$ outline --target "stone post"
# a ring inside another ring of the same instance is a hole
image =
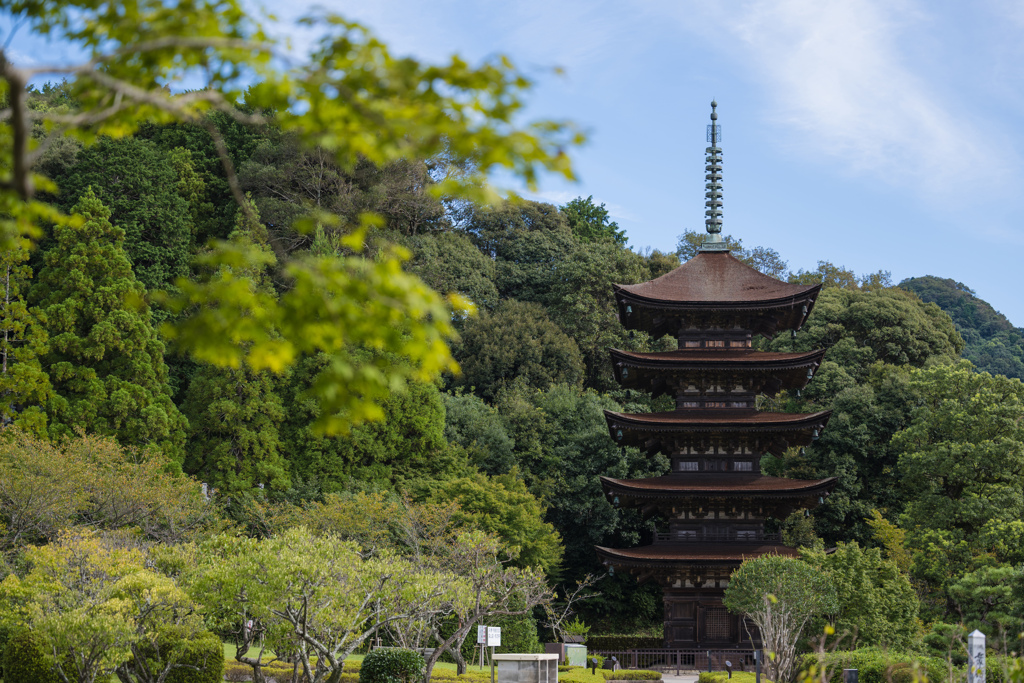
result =
[[[968,636],[968,683],[985,683],[986,677],[986,636],[977,629]]]

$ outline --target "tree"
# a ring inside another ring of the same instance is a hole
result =
[[[891,650],[904,651],[912,647],[918,631],[918,600],[909,580],[894,563],[882,558],[880,548],[863,549],[854,541],[849,544],[840,543],[834,552],[827,554],[821,549],[806,549],[801,551],[801,558],[816,569],[827,574],[836,592],[838,603],[834,624],[835,630],[840,637],[851,637],[851,646],[877,646]]]
[[[245,203],[223,134],[209,111],[250,127],[273,124],[294,135],[304,149],[323,148],[341,169],[353,169],[361,159],[378,166],[445,155],[474,161],[470,172],[447,175],[432,192],[475,200],[494,199],[484,182],[488,173],[504,168],[533,188],[543,169],[573,177],[565,149],[584,139],[569,125],[553,122],[518,125],[523,93],[531,83],[503,57],[473,68],[457,56],[442,66],[392,57],[385,45],[360,26],[333,15],[316,14],[301,21],[324,27],[324,37],[311,46],[307,59],[293,59],[235,2],[201,0],[184,11],[172,10],[158,0],[145,0],[133,6],[131,22],[83,0],[57,4],[19,3],[11,8],[12,20],[26,23],[32,31],[64,40],[89,55],[85,62],[61,67],[20,67],[5,52],[0,62],[0,79],[10,99],[10,124],[0,129],[0,166],[11,169],[11,179],[0,191],[1,234],[6,242],[19,233],[38,237],[39,220],[67,221],[36,198],[36,187],[52,192],[53,184],[33,173],[52,136],[29,145],[34,122],[90,143],[103,134],[125,136],[145,122],[184,122],[202,127],[210,135],[236,202]],[[231,367],[246,362],[258,370],[283,370],[304,355],[327,354],[332,358],[317,388],[323,407],[320,428],[342,433],[355,423],[382,416],[378,403],[401,379],[425,381],[455,367],[445,343],[453,335],[449,305],[461,311],[460,300],[446,301],[400,268],[406,254],[396,249],[371,262],[358,256],[296,259],[285,268],[292,287],[277,300],[266,300],[226,279],[191,284],[182,281],[171,312],[190,310],[191,316],[173,327],[176,342],[201,360]],[[26,83],[46,74],[68,76],[68,91],[80,108],[71,115],[31,110],[26,103]],[[390,352],[397,361],[378,366],[356,365],[350,353],[354,346]],[[206,259],[212,263],[258,258],[222,242]],[[346,228],[346,246],[357,254],[373,216]],[[196,82],[195,90],[174,94],[166,83]],[[253,84],[242,107],[241,83]],[[311,231],[317,220],[296,226]]]
[[[924,301],[937,303],[944,312],[950,315],[966,343],[963,353],[964,358],[969,360],[981,371],[1024,379],[1024,332],[1014,327],[1006,317],[996,311],[991,305],[977,297],[976,293],[964,284],[950,279],[942,279],[932,276],[905,279],[899,283],[899,287],[915,293]]]
[[[746,616],[757,626],[765,649],[769,655],[766,663],[768,679],[774,681],[791,681],[795,672],[796,660],[796,648],[804,629],[814,616],[836,613],[838,605],[835,589],[828,577],[808,564],[797,559],[773,554],[767,554],[744,562],[731,576],[725,592],[724,603],[729,610]]]
[[[479,251],[467,235],[456,232],[443,232],[433,234],[417,235],[406,241],[414,255],[408,266],[409,270],[435,290],[445,293],[457,292],[471,301],[479,308],[490,310],[497,306],[499,298],[495,284],[496,274],[495,262]]]
[[[485,532],[500,539],[514,566],[539,568],[551,576],[558,572],[563,550],[560,537],[551,524],[544,521],[544,508],[518,477],[517,470],[509,474],[487,477],[481,474],[448,481],[437,487],[430,499],[435,503],[455,502],[459,506],[452,516],[455,523]]]
[[[601,570],[593,551],[593,546],[630,547],[643,543],[655,530],[654,522],[643,519],[637,511],[616,509],[603,494],[599,475],[621,478],[640,478],[660,475],[668,472],[668,460],[661,456],[648,456],[633,448],[620,449],[609,437],[603,410],[631,410],[638,406],[623,406],[606,395],[566,385],[557,385],[542,393],[517,383],[500,394],[495,406],[514,442],[515,458],[529,488],[547,507],[545,520],[553,525],[565,545],[562,579],[572,582]],[[661,608],[660,589],[649,585],[638,588],[635,579],[614,576],[602,579],[600,587],[602,595],[588,602],[584,610],[586,618],[614,620],[623,628],[648,623],[657,617]]]
[[[497,206],[480,207],[474,213],[467,228],[479,250],[495,262],[497,278],[495,283],[500,297],[547,304],[550,290],[557,278],[555,270],[572,252],[578,243],[562,214],[553,205],[520,200],[515,202],[507,201]]]
[[[566,219],[575,236],[582,242],[610,241],[620,246],[625,246],[628,240],[625,235],[625,231],[620,229],[617,223],[610,220],[609,214],[603,202],[599,206],[593,203],[593,195],[586,198],[578,197],[559,207]]]
[[[543,308],[539,304],[505,300],[492,313],[482,312],[479,316],[466,322],[460,340],[452,349],[462,365],[462,372],[454,381],[455,386],[471,388],[483,398],[492,400],[503,385],[509,384],[520,378],[530,386],[543,390],[556,383],[581,384],[584,372],[583,362],[576,343],[550,320]]]
[[[46,415],[42,406],[52,397],[52,387],[48,376],[41,365],[40,356],[46,353],[48,341],[44,327],[36,312],[28,307],[25,297],[32,271],[27,263],[29,252],[25,243],[0,252],[0,335],[0,415],[3,421],[40,434],[46,432]]]
[[[723,239],[727,247],[735,257],[759,271],[777,279],[784,279],[788,273],[788,265],[774,249],[759,246],[749,249],[743,247],[742,239],[735,238],[730,235],[723,235]],[[694,257],[698,252],[707,234],[704,232],[688,230],[679,236],[677,249],[676,253],[681,261],[686,261]]]
[[[1004,646],[1012,647],[1024,627],[1024,568],[1002,565],[983,567],[964,575],[949,587],[949,595],[955,605],[960,621],[969,630],[980,629],[993,638],[992,646],[998,648],[1001,640]]]
[[[142,683],[162,683],[175,668],[198,668],[186,661],[189,642],[206,634],[202,619],[195,612],[195,606],[173,580],[146,569],[146,556],[141,550],[88,533],[64,533],[50,545],[24,549],[29,569],[22,578],[12,574],[0,583],[0,600],[5,606],[2,618],[5,626],[27,627],[39,634],[46,648],[46,659],[63,683],[90,683],[116,673],[121,680]],[[173,646],[167,637],[172,636],[178,640]]]
[[[448,442],[460,445],[467,450],[469,461],[489,475],[507,474],[517,463],[514,450],[515,446],[514,440],[510,437],[497,410],[475,395],[458,390],[454,393],[442,393],[445,410],[445,438]]]
[[[828,261],[819,261],[817,269],[812,271],[801,270],[789,276],[789,282],[801,284],[822,284],[824,288],[837,288],[855,291],[873,291],[892,287],[891,274],[887,271],[882,271],[858,277],[853,271],[841,266],[837,266]]]
[[[609,347],[638,351],[665,350],[676,345],[666,340],[660,343],[651,340],[646,333],[634,334],[623,329],[618,318],[618,311],[613,288],[613,284],[631,284],[648,280],[650,273],[643,257],[612,242],[603,242],[578,245],[554,267],[554,281],[545,300],[553,319],[576,343],[582,353],[586,370],[586,386],[605,391],[617,386],[613,379],[607,353]]]
[[[112,438],[89,435],[77,436],[55,442],[14,428],[7,428],[0,438],[0,549],[8,550],[35,543],[54,542],[63,530],[82,527],[106,531],[129,530],[147,540],[165,543],[181,542],[202,530],[216,517],[215,507],[202,497],[199,483],[188,477],[167,473],[173,463],[162,454],[122,448]]]
[[[205,364],[196,371],[188,388],[182,410],[189,419],[189,446],[185,469],[191,473],[198,474],[223,493],[229,495],[265,486],[279,490],[288,488],[288,467],[281,450],[279,427],[286,416],[271,373],[246,366],[234,369]],[[235,229],[228,238],[241,248],[259,250],[268,266],[276,261],[267,242],[267,230],[259,221],[254,206],[248,212],[239,210]],[[248,266],[241,269],[246,281],[270,297],[274,295],[265,268]]]
[[[164,347],[153,328],[143,286],[135,277],[124,249],[124,232],[109,223],[109,212],[92,192],[87,190],[73,210],[79,221],[55,226],[55,244],[44,254],[45,265],[30,296],[45,321],[50,342],[48,352],[40,359],[49,372],[54,394],[46,404],[50,434],[55,437],[70,436],[77,429],[116,437],[123,446],[156,447],[178,463],[182,462],[186,421],[172,402],[163,357]]]
[[[450,597],[448,604],[450,610],[437,610],[428,624],[437,646],[427,658],[424,683],[429,683],[434,666],[444,652],[450,652],[456,660],[459,673],[464,672],[466,667],[461,651],[463,643],[476,626],[494,618],[528,614],[536,607],[545,603],[550,595],[541,571],[505,566],[501,559],[502,549],[499,541],[480,532],[460,534],[447,543],[434,545],[434,551],[424,559],[428,565],[456,577],[465,584],[466,593]],[[449,620],[449,614],[458,618],[457,627],[452,631],[443,628]]]
[[[323,405],[310,390],[323,366],[331,361],[324,355],[300,363],[281,392],[284,402],[286,417],[281,429],[283,452],[288,453],[292,476],[317,483],[326,493],[344,491],[354,479],[361,481],[363,486],[402,491],[423,479],[447,479],[467,475],[470,469],[465,449],[450,446],[445,439],[445,408],[437,384],[413,382],[391,393],[380,405],[384,416],[379,421],[354,427],[347,436],[330,436],[319,433],[315,427]],[[388,360],[383,358],[377,361],[384,365]]]
[[[188,275],[195,227],[191,220],[195,209],[191,204],[202,202],[197,196],[192,203],[181,194],[191,195],[197,190],[183,188],[182,182],[195,184],[195,180],[188,178],[187,161],[181,154],[170,158],[149,141],[133,137],[115,139],[103,138],[79,151],[75,162],[62,177],[54,178],[60,189],[59,204],[64,211],[74,212],[74,207],[89,190],[110,210],[109,220],[124,232],[124,247],[137,278],[146,289],[165,289],[178,278]]]
[[[893,445],[899,454],[900,484],[907,502],[901,522],[914,555],[914,573],[940,588],[969,569],[972,556],[993,553],[999,561],[1017,563],[1024,561],[1019,544],[1024,535],[1024,391],[1024,385],[1019,380],[975,372],[968,361],[913,371],[910,386],[917,392],[918,402],[909,425],[893,437]]]
[[[859,381],[864,378],[875,361],[896,365],[910,365],[921,367],[931,360],[953,360],[959,357],[964,343],[949,317],[933,304],[926,304],[909,292],[895,288],[865,291],[826,287],[820,294],[813,310],[802,330],[792,339],[785,336],[777,337],[768,345],[767,349],[803,351],[823,348],[828,349],[828,360],[838,365],[851,377]]]
[[[295,528],[261,541],[218,536],[199,547],[200,568],[187,578],[193,594],[222,625],[250,635],[255,628],[268,629],[271,647],[290,652],[301,664],[304,676],[312,683],[338,681],[345,659],[381,627],[412,614],[429,613],[441,608],[442,597],[458,594],[462,587],[457,577],[421,570],[406,560],[384,552],[364,560],[355,545],[331,536],[315,536],[303,528]],[[254,668],[254,680],[261,680],[262,658],[247,662]],[[245,634],[239,641],[243,648],[254,639]],[[240,647],[239,656],[249,659]]]

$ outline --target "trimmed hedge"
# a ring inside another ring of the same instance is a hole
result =
[[[610,680],[621,681],[625,680],[629,681],[636,680],[661,680],[663,676],[661,672],[649,670],[620,670],[616,671],[606,670],[601,670],[600,672],[606,680]]]
[[[359,683],[413,683],[423,678],[425,667],[425,662],[423,656],[414,650],[406,649],[398,649],[381,648],[370,651],[364,658],[360,669],[359,678]]]
[[[664,647],[664,639],[660,637],[636,636],[607,635],[605,636],[587,636],[586,643],[588,650],[601,650],[606,651],[660,648]]]
[[[2,672],[4,681],[22,683],[58,683],[58,676],[46,661],[45,654],[41,640],[38,634],[28,631],[21,631],[10,635],[3,649],[2,658]]]
[[[946,661],[932,657],[924,657],[901,652],[887,651],[877,648],[863,648],[858,650],[829,652],[823,655],[824,666],[830,671],[829,683],[842,683],[842,669],[858,669],[858,683],[913,683],[913,668],[916,662],[921,671],[931,683],[940,683],[948,678],[948,669]],[[798,664],[799,670],[805,670],[819,662],[817,654],[807,654],[802,657]]]
[[[731,679],[729,679],[727,671],[717,671],[713,672],[702,672],[699,674],[698,683],[756,683],[756,673],[750,672],[734,671]],[[762,673],[762,683],[771,683]]]

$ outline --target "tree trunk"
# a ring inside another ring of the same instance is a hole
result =
[[[467,664],[461,652],[461,647],[450,647],[448,649],[455,661],[457,666],[457,675],[465,674],[467,670]]]

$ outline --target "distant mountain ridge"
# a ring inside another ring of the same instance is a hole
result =
[[[904,279],[898,286],[916,294],[925,302],[934,302],[950,316],[966,342],[963,357],[971,361],[980,370],[1024,380],[1024,329],[1017,328],[1002,314],[997,311],[987,302],[977,297],[976,293],[964,284],[951,279],[928,276]]]

